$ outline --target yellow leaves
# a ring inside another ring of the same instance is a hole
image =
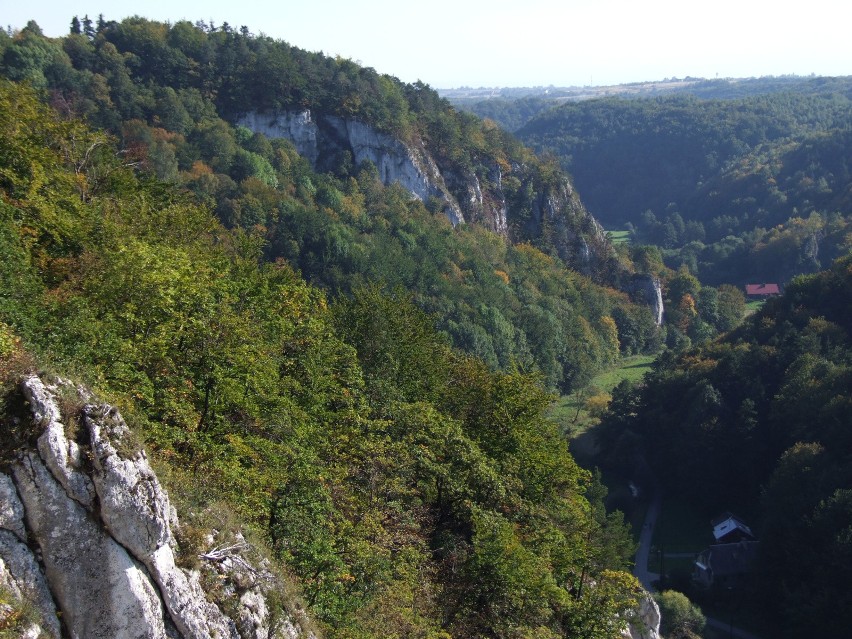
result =
[[[588,412],[589,416],[595,419],[600,419],[606,411],[612,398],[608,393],[598,393],[590,397],[585,401],[584,408]]]
[[[619,351],[620,345],[618,337],[618,328],[616,322],[612,317],[607,315],[602,317],[600,321],[601,332],[603,336],[611,356],[613,358],[617,356]]]
[[[203,175],[212,175],[213,173],[212,169],[205,163],[201,160],[195,160],[193,163],[188,175],[190,179],[196,179]]]
[[[686,293],[681,298],[677,307],[679,316],[677,322],[678,327],[682,332],[686,333],[691,325],[693,320],[698,315],[695,300],[690,293]]]
[[[497,277],[501,279],[504,283],[508,285],[510,280],[509,276],[504,270],[496,269],[495,268],[494,272]]]
[[[11,328],[4,323],[0,321],[0,358],[8,357],[17,347],[19,339],[14,333]]]
[[[699,376],[708,374],[715,369],[718,364],[716,360],[703,357],[699,354],[695,355],[687,355],[682,360],[682,367]]]
[[[548,270],[555,265],[555,259],[528,243],[521,243],[514,246],[514,251],[529,263],[532,268],[539,268],[543,270]]]

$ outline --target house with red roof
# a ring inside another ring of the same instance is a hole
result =
[[[766,297],[775,296],[780,294],[780,288],[778,284],[774,283],[764,283],[760,284],[747,284],[745,288],[747,297]]]

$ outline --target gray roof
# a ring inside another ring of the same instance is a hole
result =
[[[706,552],[706,560],[712,569],[715,577],[719,577],[743,574],[749,571],[756,558],[759,545],[758,541],[743,541],[735,543],[711,545]]]

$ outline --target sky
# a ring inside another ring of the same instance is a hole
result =
[[[239,2],[235,0],[121,0],[97,1],[39,0],[0,0],[0,24],[20,29],[33,18],[48,37],[66,34],[73,15],[118,20],[133,15],[174,23],[183,20],[242,26],[306,50],[350,59],[406,82],[422,81],[437,89],[463,87],[599,86],[687,77],[734,78],[788,75],[852,75],[852,38],[847,34],[852,12],[845,0],[810,0],[804,3],[787,0],[515,0],[288,0]]]

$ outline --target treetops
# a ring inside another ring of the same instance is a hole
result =
[[[608,637],[637,596],[638,584],[625,571],[633,544],[619,516],[604,513],[595,479],[575,464],[555,425],[542,416],[550,398],[537,377],[510,363],[504,373],[455,350],[408,294],[357,280],[333,303],[282,259],[268,259],[267,230],[260,225],[226,227],[192,194],[138,171],[136,157],[118,150],[109,137],[57,114],[30,89],[4,80],[0,85],[0,275],[0,318],[5,359],[19,341],[46,365],[71,372],[121,408],[153,454],[198,491],[193,499],[205,505],[223,499],[297,575],[304,595],[328,636],[359,637],[417,634],[421,636],[559,636],[581,630],[591,637]],[[496,261],[462,261],[450,229],[431,220],[426,209],[369,180],[334,183],[310,173],[285,144],[275,167],[278,187],[247,177],[237,193],[275,202],[275,215],[314,216],[339,233],[335,220],[348,216],[410,245],[433,241],[458,268],[455,284],[473,292],[473,281],[493,281],[494,291],[514,280],[535,315],[558,327],[557,314],[545,312],[545,293],[565,283],[564,312],[582,299],[598,300],[590,318],[606,312],[611,297],[531,246],[513,248],[473,229],[458,235]],[[580,355],[595,357],[595,347],[615,356],[619,345],[611,336],[597,344],[591,323],[574,316],[590,342]],[[339,211],[316,203],[309,187],[314,181],[339,191]],[[501,313],[475,308],[498,327]],[[214,174],[198,168],[195,180]]]
[[[81,116],[116,135],[125,160],[160,180],[175,183],[213,210],[223,224],[263,237],[266,260],[286,259],[305,279],[335,294],[351,294],[358,282],[379,281],[411,290],[418,305],[439,318],[439,328],[457,345],[505,371],[513,365],[542,371],[548,387],[566,389],[582,382],[622,353],[653,349],[659,338],[649,313],[613,291],[595,286],[555,261],[529,257],[534,253],[553,253],[552,239],[560,230],[543,228],[539,235],[524,230],[535,199],[562,176],[553,164],[541,161],[502,131],[468,114],[458,113],[424,84],[407,85],[345,60],[329,58],[223,25],[219,28],[182,22],[170,25],[133,17],[119,23],[104,21],[58,40],[46,39],[32,25],[2,42],[3,73],[44,88],[51,103],[63,113]],[[451,232],[428,203],[413,202],[401,188],[382,188],[372,166],[355,166],[343,157],[336,171],[318,175],[288,142],[264,137],[222,119],[248,108],[272,108],[280,106],[317,109],[360,118],[396,135],[420,137],[437,157],[478,174],[484,189],[491,188],[493,162],[503,167],[502,190],[515,214],[517,242],[507,244],[473,225]],[[614,317],[620,334],[614,339],[606,317]],[[567,346],[574,339],[586,345],[581,351]]]

